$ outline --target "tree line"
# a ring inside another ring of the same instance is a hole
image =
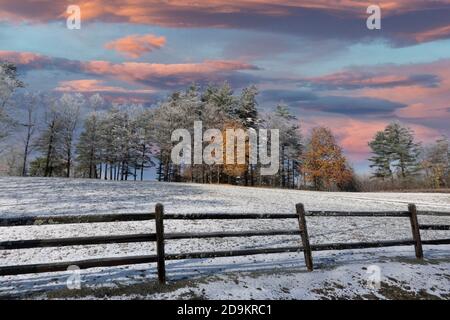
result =
[[[5,140],[14,136],[12,146],[0,151],[8,175],[84,178],[108,180],[144,180],[146,172],[152,169],[157,180],[168,182],[222,183],[249,186],[355,191],[373,188],[375,182],[383,188],[417,186],[437,188],[449,186],[449,142],[444,137],[431,146],[424,147],[416,142],[413,131],[397,122],[390,123],[383,131],[378,132],[369,144],[372,151],[370,161],[373,172],[371,179],[366,179],[356,176],[331,130],[324,127],[315,127],[306,138],[301,133],[300,122],[287,105],[280,103],[272,112],[262,112],[257,102],[258,91],[255,86],[249,86],[236,94],[227,83],[202,88],[196,85],[172,93],[164,100],[149,108],[133,103],[113,104],[97,94],[88,97],[80,94],[45,95],[37,93],[15,94],[25,86],[19,79],[14,65],[4,62],[0,67],[0,139]],[[227,129],[278,129],[280,133],[280,169],[275,176],[261,176],[259,165],[250,164],[248,150],[245,165],[218,164],[214,165],[176,165],[171,160],[171,151],[174,144],[171,137],[173,131],[182,128],[191,130],[195,121],[202,121],[204,128]],[[22,114],[20,120],[14,118],[14,106],[21,106]]]
[[[450,143],[448,138],[444,136],[438,139],[435,143],[425,146],[416,141],[414,131],[398,122],[392,122],[382,131],[377,132],[369,145],[372,151],[372,156],[369,160],[370,166],[374,171],[373,178],[377,179],[380,184],[381,188],[412,188],[416,187],[431,188],[448,188],[450,185]]]

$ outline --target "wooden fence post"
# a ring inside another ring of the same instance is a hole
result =
[[[410,204],[408,205],[408,209],[410,216],[410,220],[411,224],[412,234],[414,242],[416,257],[418,259],[423,259],[423,251],[421,238],[419,225],[417,216],[417,212],[416,205],[414,204]]]
[[[157,261],[158,279],[160,284],[166,284],[165,261],[164,235],[164,222],[163,224],[164,216],[164,209],[163,205],[158,203],[155,208],[155,217],[156,231]]]
[[[306,222],[304,205],[300,203],[296,205],[296,209],[298,216],[299,227],[301,235],[306,266],[307,266],[308,271],[313,271],[313,266],[312,253],[309,241],[309,239]]]

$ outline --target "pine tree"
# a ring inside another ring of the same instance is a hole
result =
[[[414,133],[411,129],[403,126],[397,122],[393,122],[386,127],[383,131],[378,132],[375,136],[374,140],[368,144],[372,149],[374,156],[368,160],[372,162],[371,167],[375,169],[374,177],[385,179],[389,177],[393,178],[395,172],[399,178],[404,179],[410,178],[417,174],[420,168],[419,160],[420,152],[420,144],[415,142]]]
[[[280,132],[280,148],[279,152],[280,156],[280,163],[281,167],[279,173],[279,185],[282,187],[294,187],[295,183],[295,173],[298,169],[299,163],[303,149],[302,138],[300,132],[300,126],[297,117],[291,114],[287,105],[280,103],[277,107],[274,113],[270,115],[266,121],[266,126],[270,129],[278,129]]]
[[[84,123],[84,130],[80,135],[79,140],[77,146],[77,154],[78,170],[80,174],[84,177],[93,178],[97,178],[97,166],[100,161],[101,157],[101,153],[99,135],[99,118],[98,113],[94,112],[88,115]]]
[[[257,128],[258,122],[258,116],[256,96],[258,95],[258,90],[255,86],[251,86],[243,89],[235,112],[237,117],[245,128]]]
[[[368,160],[371,162],[370,167],[375,168],[374,177],[384,180],[389,178],[393,179],[393,173],[391,168],[392,156],[392,152],[388,143],[386,135],[384,131],[380,131],[382,132],[377,132],[373,140],[374,141],[369,142],[369,145],[372,150],[373,156]]]
[[[16,66],[11,63],[6,62],[4,63],[0,63],[0,140],[6,138],[14,125],[14,121],[9,115],[6,110],[9,102],[11,98],[18,88],[24,88],[24,83],[18,79],[18,75]]]
[[[237,119],[242,125],[246,129],[250,128],[255,129],[258,127],[259,123],[256,96],[258,95],[258,91],[255,86],[251,86],[243,89],[235,110],[235,115]],[[244,181],[245,185],[249,185],[249,177],[250,179],[250,184],[253,185],[254,183],[254,169],[253,165],[247,165],[247,169],[244,174]],[[248,162],[248,155],[247,157],[247,164]]]
[[[240,126],[236,118],[235,111],[237,104],[237,100],[234,96],[230,86],[226,81],[220,87],[209,85],[201,96],[201,111],[199,120],[201,120],[205,129],[211,129],[213,128],[221,130],[224,136],[227,129],[235,129]],[[209,176],[206,180],[212,182],[213,178],[213,171],[215,174],[214,182],[219,183],[222,181],[231,182],[237,174],[237,171],[232,169],[233,166],[217,165],[211,166],[207,166]],[[201,180],[203,181],[205,177],[205,165],[198,166],[197,164],[196,168],[200,167]],[[193,180],[195,173],[200,170],[194,170],[192,166],[191,171],[191,181]]]
[[[208,86],[203,93],[201,99],[202,105],[202,112],[205,108],[216,112],[220,112],[223,118],[225,114],[229,119],[230,119],[236,116],[235,114],[237,107],[238,100],[233,96],[233,91],[228,83],[224,82],[220,87],[211,85]],[[200,114],[200,115],[203,120],[202,114]]]
[[[4,110],[9,100],[12,96],[16,89],[24,87],[24,83],[18,79],[18,75],[17,68],[14,64],[7,62],[3,62],[5,63],[0,63],[0,113]]]
[[[409,128],[401,126],[398,122],[394,122],[386,127],[385,132],[392,156],[393,163],[393,167],[398,169],[397,171],[401,178],[405,179],[417,174],[419,167],[420,144],[416,143],[414,140],[414,132]]]

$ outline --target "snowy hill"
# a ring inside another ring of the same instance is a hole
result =
[[[230,258],[176,261],[167,263],[168,276],[173,290],[128,293],[125,297],[170,298],[195,297],[216,298],[306,298],[345,297],[392,298],[392,286],[397,295],[409,291],[413,296],[422,289],[428,294],[442,298],[449,297],[450,246],[426,246],[425,251],[426,263],[418,264],[414,258],[414,249],[408,247],[349,251],[312,253],[318,268],[312,273],[306,273],[302,254],[280,254]],[[450,198],[448,194],[348,193],[330,193],[236,187],[219,185],[173,184],[150,182],[112,182],[106,181],[28,178],[0,178],[0,216],[145,212],[153,212],[155,203],[162,202],[167,213],[295,213],[295,203],[303,203],[307,210],[363,210],[380,211],[405,210],[408,203],[415,203],[419,210],[450,211]],[[312,243],[345,242],[404,239],[411,238],[409,220],[404,218],[311,218],[307,220]],[[0,266],[9,265],[78,260],[87,258],[153,254],[155,249],[153,243],[135,243],[76,247],[31,249],[11,251],[0,251]],[[130,234],[154,232],[154,221],[118,223],[1,228],[0,241],[27,239],[40,239],[77,236]],[[295,246],[301,244],[298,236],[265,237],[167,241],[165,253],[180,253],[194,251],[286,246]],[[238,221],[167,221],[165,225],[166,232],[195,232],[284,229],[295,229],[299,226],[292,220]],[[82,270],[82,282],[85,287],[136,283],[155,278],[155,265],[139,265],[128,267]],[[67,273],[32,275],[0,278],[0,295],[9,295],[53,288],[64,289]],[[381,267],[384,287],[374,291],[363,284],[367,267],[374,264]],[[450,217],[420,217],[420,223],[450,223]],[[422,236],[426,239],[450,237],[447,231],[431,232],[423,231]],[[402,280],[409,289],[398,289]],[[86,295],[95,297],[95,291]]]

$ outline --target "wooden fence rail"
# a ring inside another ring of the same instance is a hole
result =
[[[437,231],[442,230],[440,231],[446,230],[450,230],[450,225],[421,225],[418,227],[422,230],[433,230]]]
[[[66,271],[70,266],[76,266],[81,269],[138,264],[157,263],[158,278],[161,284],[166,282],[165,260],[199,259],[279,253],[303,252],[306,266],[309,271],[313,270],[312,251],[343,250],[403,246],[414,246],[417,259],[423,259],[423,245],[433,245],[450,244],[450,239],[421,240],[420,230],[450,230],[450,225],[420,225],[417,218],[418,214],[437,216],[450,216],[450,213],[429,211],[425,212],[417,212],[415,205],[408,205],[408,211],[368,212],[306,211],[303,204],[296,204],[296,214],[280,214],[276,213],[262,214],[255,213],[247,214],[207,213],[173,214],[165,214],[163,205],[157,204],[155,208],[155,213],[136,213],[92,215],[77,215],[5,218],[0,220],[0,227],[85,223],[98,223],[155,220],[156,233],[125,235],[99,236],[70,238],[21,240],[0,242],[0,250],[9,250],[52,247],[59,247],[121,243],[156,242],[156,255],[93,259],[77,261],[0,267],[0,276],[24,274]],[[369,242],[317,244],[310,245],[306,217],[392,217],[396,218],[409,217],[412,235],[412,239]],[[165,253],[165,241],[187,239],[228,238],[272,236],[280,235],[300,235],[301,246],[218,251],[210,251],[169,254]],[[299,228],[294,230],[235,231],[231,232],[173,233],[164,233],[164,220],[242,220],[244,219],[297,219]]]
[[[89,223],[131,222],[134,221],[146,221],[155,219],[155,213],[128,213],[126,214],[98,214],[46,216],[30,217],[22,217],[0,218],[0,227],[43,225],[70,224]],[[239,214],[217,213],[189,213],[185,214],[164,214],[165,220],[239,220],[243,219],[247,220],[258,219],[298,219],[298,214],[272,213],[267,214],[249,213]],[[304,213],[306,217],[409,217],[409,211],[401,212],[348,212],[326,211],[308,211]],[[427,211],[421,211],[418,215],[439,216],[450,216],[449,212]]]

